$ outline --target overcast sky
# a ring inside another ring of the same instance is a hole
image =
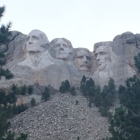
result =
[[[72,42],[74,48],[79,47],[85,47],[92,51],[93,51],[93,44],[102,41],[112,41],[115,36],[124,32],[129,31],[136,33],[140,33],[140,0],[0,0],[1,6],[6,5],[6,11],[3,18],[2,17],[1,23],[5,24],[10,21],[13,23],[11,30],[16,30],[21,32],[27,34],[34,29],[38,29],[44,32],[47,36],[50,41],[55,38],[60,37],[64,37]]]

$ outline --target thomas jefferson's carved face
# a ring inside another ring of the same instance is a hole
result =
[[[43,43],[43,39],[41,38],[45,35],[40,33],[42,32],[37,31],[33,31],[31,32],[30,32],[27,38],[26,47],[28,52],[30,52],[41,53],[45,51],[46,50],[42,47],[41,46]]]
[[[54,47],[54,54],[55,58],[64,60],[68,60],[69,58],[70,52],[71,54],[71,49],[65,41],[61,39],[58,39],[56,43],[55,43],[53,47]]]
[[[81,49],[81,50],[78,51],[76,55],[75,61],[76,67],[77,67],[79,71],[89,71],[90,65],[90,59],[91,61],[90,53],[87,51]]]
[[[104,70],[110,61],[110,57],[108,51],[107,53],[107,49],[106,46],[100,46],[100,47],[96,49],[95,54],[95,56],[97,61],[98,69],[100,70]]]

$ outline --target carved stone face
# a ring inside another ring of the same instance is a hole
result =
[[[98,69],[100,70],[104,70],[106,67],[110,62],[110,58],[109,54],[107,50],[107,47],[105,46],[100,46],[100,47],[96,49],[95,54],[95,56],[97,61]]]
[[[54,57],[58,59],[66,60],[69,59],[69,54],[70,56],[71,49],[65,41],[61,39],[58,39],[56,43],[55,43],[53,47],[54,47]]]
[[[45,51],[45,50],[41,45],[48,41],[46,36],[42,32],[37,30],[35,30],[31,31],[28,35],[26,45],[27,51],[30,52],[41,53]],[[46,38],[46,42],[45,40]]]
[[[89,71],[90,65],[90,59],[91,61],[90,53],[87,51],[83,50],[79,50],[76,55],[75,61],[76,67],[77,67],[79,71]]]

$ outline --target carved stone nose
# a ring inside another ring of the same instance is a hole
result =
[[[34,44],[31,42],[29,42],[29,44]]]
[[[84,58],[84,62],[87,62],[87,58],[84,56],[83,60]]]
[[[64,50],[63,46],[62,48],[61,46],[60,50]]]

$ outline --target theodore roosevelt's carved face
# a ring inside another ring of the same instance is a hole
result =
[[[40,45],[47,43],[45,42],[48,42],[48,40],[45,34],[42,32],[38,30],[35,30],[31,31],[28,35],[26,45],[26,47],[28,52],[41,53],[42,53],[46,50]]]
[[[90,67],[90,63],[91,59],[90,52],[86,50],[82,49],[80,50],[78,50],[76,54],[75,60],[75,64],[79,71],[89,71]]]
[[[100,70],[104,70],[110,62],[111,60],[110,59],[110,55],[108,51],[106,46],[100,46],[100,47],[96,49],[95,53],[95,57],[97,61],[98,69]]]
[[[54,53],[54,57],[58,59],[67,60],[68,60],[71,52],[71,49],[67,43],[67,41],[66,43],[63,39],[59,38],[61,39],[57,39],[57,40],[53,45]]]

